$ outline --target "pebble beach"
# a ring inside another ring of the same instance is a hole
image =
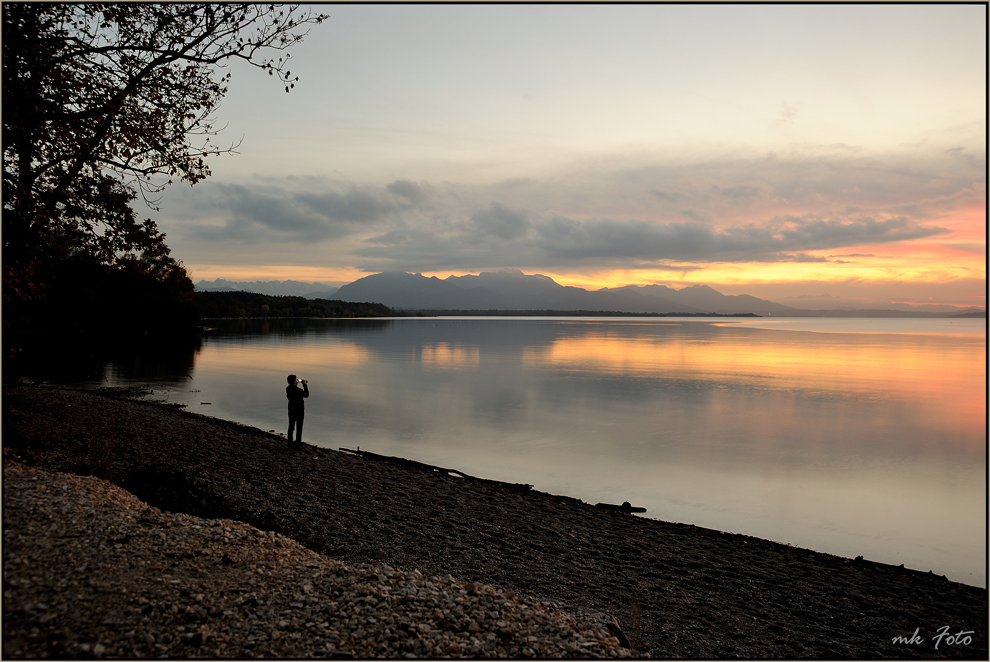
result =
[[[664,520],[659,512],[640,515],[604,510],[578,500],[308,445],[293,452],[279,435],[137,399],[119,391],[98,392],[9,383],[3,389],[3,655],[8,658],[120,657],[595,658],[987,658],[987,591],[926,572],[834,556],[763,540]]]

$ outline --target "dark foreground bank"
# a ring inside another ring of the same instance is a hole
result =
[[[280,533],[323,555],[348,564],[373,564],[482,584],[557,604],[572,612],[593,611],[615,617],[629,645],[654,657],[731,658],[987,658],[987,590],[950,582],[940,576],[841,558],[748,537],[597,509],[579,501],[370,460],[325,449],[288,450],[281,439],[259,430],[150,404],[96,394],[29,386],[4,387],[3,445],[27,465],[106,478],[160,509],[246,522],[262,530]]]

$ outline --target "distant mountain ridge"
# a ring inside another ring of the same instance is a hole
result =
[[[848,311],[860,311],[864,313],[879,310],[919,313],[942,313],[946,315],[961,314],[967,312],[977,312],[987,310],[981,307],[959,308],[951,306],[935,304],[909,304],[882,299],[866,300],[846,299],[825,294],[814,296],[783,297],[774,299],[779,303],[803,310],[817,311],[827,315],[831,311],[843,310]]]
[[[195,283],[195,290],[200,291],[244,291],[275,296],[300,296],[311,299],[322,298],[330,298],[339,288],[313,282],[303,282],[290,280],[280,281],[232,281],[219,278],[211,282],[203,280]]]
[[[399,310],[567,310],[611,311],[629,313],[754,313],[758,314],[787,313],[793,308],[747,295],[726,296],[705,285],[696,285],[677,290],[661,285],[631,286],[593,291],[571,286],[563,286],[541,274],[527,275],[518,270],[501,270],[475,275],[453,276],[443,279],[404,272],[385,272],[368,276],[341,287],[334,295],[336,299],[353,302],[374,301]]]
[[[706,285],[694,285],[677,290],[663,285],[627,286],[592,291],[558,284],[553,279],[541,274],[527,275],[518,270],[509,269],[441,279],[408,272],[386,272],[370,275],[338,288],[320,283],[285,280],[260,281],[202,280],[195,284],[196,291],[244,291],[273,296],[298,296],[310,299],[333,299],[356,303],[377,302],[398,310],[415,311],[604,311],[635,313],[741,314],[842,317],[945,317],[962,315],[984,317],[987,309],[978,307],[939,311],[937,306],[912,306],[883,302],[861,303],[827,296],[790,298],[789,304],[811,303],[806,307],[765,300],[749,295],[725,295]],[[840,307],[822,308],[815,304],[820,299],[833,299]]]

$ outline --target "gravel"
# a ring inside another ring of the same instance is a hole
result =
[[[184,514],[165,513],[104,480],[34,469],[8,459],[4,467],[3,557],[4,575],[4,657],[336,657],[628,657],[633,654],[602,624],[579,620],[555,607],[494,587],[385,566],[349,565],[325,557],[284,536],[229,519],[206,519]]]
[[[596,508],[575,499],[502,486],[306,446],[302,452],[290,451],[280,437],[238,424],[99,393],[21,385],[4,387],[4,656],[218,656],[269,657],[352,655],[361,657],[624,656],[711,658],[935,658],[943,656],[987,660],[987,592],[933,574],[824,554],[759,539]],[[75,514],[70,505],[87,500],[62,494],[63,490],[94,490],[94,504]],[[35,496],[9,475],[48,490]],[[935,639],[941,627],[966,636]],[[51,477],[38,468],[78,475]]]

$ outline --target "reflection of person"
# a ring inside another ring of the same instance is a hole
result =
[[[302,449],[302,432],[304,417],[304,398],[309,397],[308,380],[300,380],[294,375],[288,375],[287,380],[286,394],[288,401],[288,414],[289,420],[287,440],[290,448]],[[296,438],[294,444],[292,439],[294,428],[296,432]]]

